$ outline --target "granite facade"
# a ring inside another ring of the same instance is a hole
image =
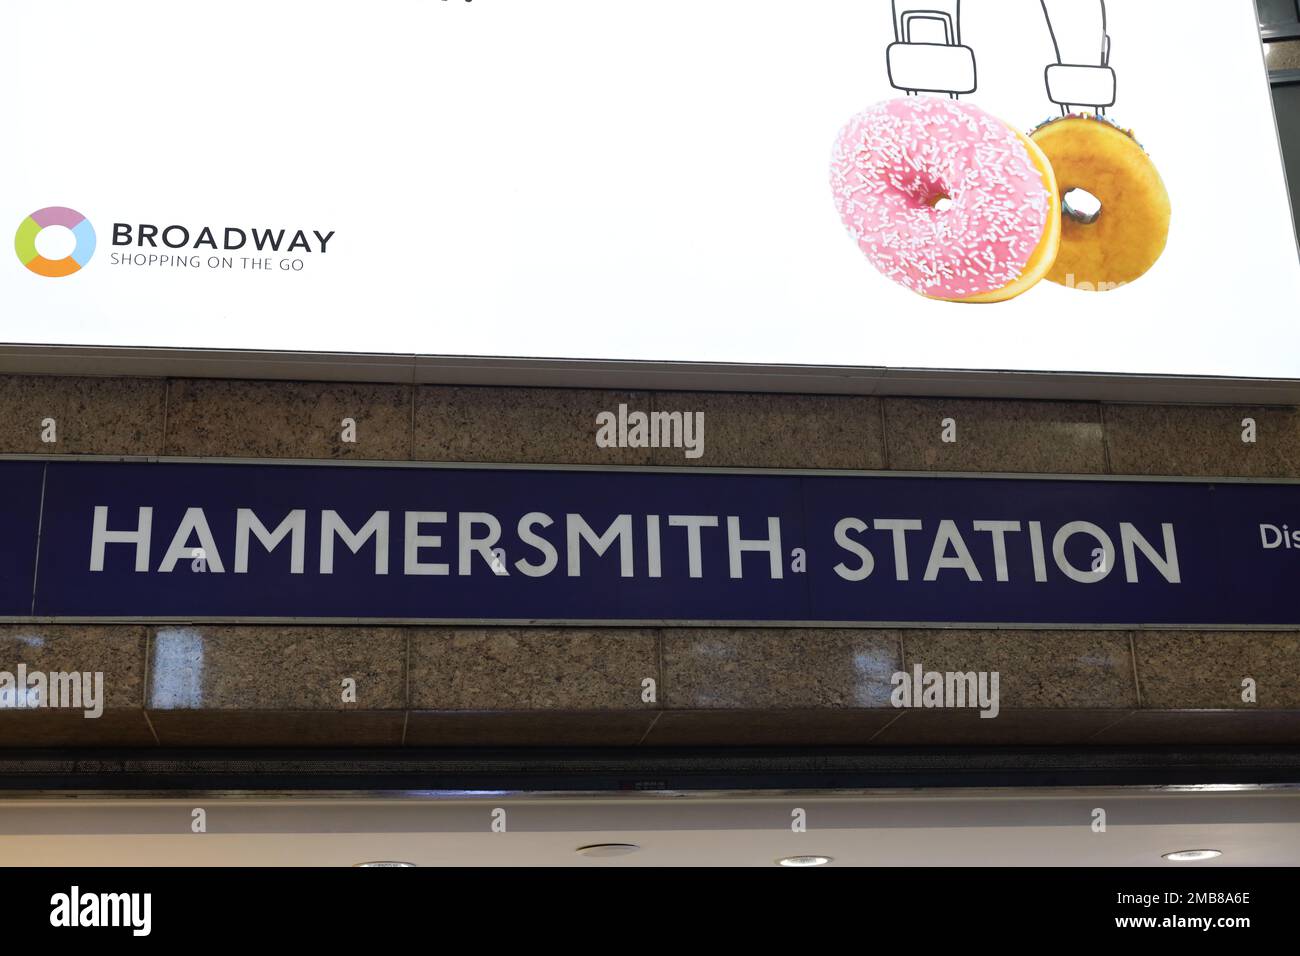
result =
[[[1183,744],[1300,744],[1300,632],[944,630],[809,628],[410,627],[153,624],[0,623],[0,670],[97,671],[105,675],[102,717],[23,707],[0,697],[0,747],[389,746],[1061,746]],[[1300,413],[1296,409],[537,388],[0,376],[0,454],[216,457],[638,466],[1300,479]],[[1000,714],[893,707],[891,677],[919,665],[926,671],[1000,673]],[[600,448],[595,440],[598,413],[632,410],[705,414],[703,455],[688,457],[680,447]],[[56,441],[42,441],[46,418],[57,422]]]

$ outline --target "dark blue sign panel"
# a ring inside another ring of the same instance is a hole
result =
[[[49,617],[360,619],[451,621],[761,622],[1300,626],[1295,597],[1300,570],[1300,486],[1085,480],[174,463],[58,462],[0,462],[9,539],[0,586],[3,614]],[[39,522],[39,560],[31,560]]]
[[[0,475],[0,616],[16,616],[29,614],[32,608],[43,477],[46,467],[43,462],[4,462]]]

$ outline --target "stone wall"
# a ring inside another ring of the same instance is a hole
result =
[[[1232,745],[1300,743],[1300,632],[1091,631],[714,628],[403,627],[24,623],[0,625],[0,669],[104,671],[108,701],[102,719],[49,710],[0,710],[0,748],[78,746],[683,746]],[[1300,414],[1297,409],[687,392],[658,392],[187,379],[0,376],[0,454],[271,458],[945,472],[1300,478]],[[928,669],[1000,672],[1001,714],[981,720],[973,710],[898,710],[889,705],[890,675],[919,661]],[[595,442],[595,416],[622,403],[639,410],[704,411],[705,455],[688,460],[679,449],[600,449]],[[343,676],[357,680],[358,701],[345,704],[337,689]],[[1249,676],[1258,686],[1257,702],[1243,703],[1240,683]],[[343,418],[357,421],[356,443],[339,441]],[[942,420],[956,420],[957,442],[941,442]],[[46,418],[56,419],[58,442],[40,440]],[[1241,441],[1245,417],[1257,423],[1257,442]],[[655,700],[642,700],[643,679],[656,680]]]

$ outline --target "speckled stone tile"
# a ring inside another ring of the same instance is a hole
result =
[[[0,669],[16,677],[19,664],[25,664],[29,673],[103,673],[103,713],[97,718],[85,718],[83,709],[31,709],[0,705],[0,747],[109,746],[152,746],[156,741],[145,719],[142,707],[145,664],[145,628],[135,626],[81,625],[0,625]]]
[[[657,699],[662,700],[662,682],[659,678],[657,633],[653,630],[612,628],[603,630],[535,628],[421,628],[411,630],[410,706],[414,710],[455,711],[647,711],[663,705],[642,701],[642,681],[651,678],[659,684]]]
[[[1300,70],[1300,40],[1292,39],[1272,42],[1267,45],[1267,62],[1270,72]]]
[[[1125,709],[1138,706],[1129,637],[1125,631],[1044,631],[1022,630],[983,631],[949,630],[903,631],[905,670],[911,671],[918,662],[927,671],[949,672],[992,671],[999,672],[999,695],[1002,709]]]
[[[1300,633],[1292,632],[1208,632],[1147,631],[1135,633],[1134,640],[1143,709],[1300,709]],[[1244,703],[1242,681],[1252,677],[1256,686],[1256,703]]]
[[[898,715],[892,710],[847,709],[793,710],[670,710],[660,714],[642,743],[646,746],[679,747],[732,746],[861,746],[871,743]]]
[[[878,708],[890,706],[891,676],[901,668],[898,634],[894,631],[822,629],[747,629],[703,628],[699,629],[672,629],[663,631],[664,693],[662,699],[668,708],[696,710],[718,708],[757,709]]]
[[[527,747],[606,746],[631,747],[641,742],[658,712],[647,710],[642,712],[611,712],[561,713],[542,711],[523,713],[448,713],[412,712],[407,723],[405,741],[407,747],[444,747],[523,746]]]
[[[693,466],[807,469],[879,470],[885,466],[879,400],[873,397],[772,394],[687,392],[658,392],[653,395],[654,412],[704,413],[703,456],[687,459],[683,448],[669,447],[653,450],[654,465],[685,467]]]
[[[1002,710],[996,718],[981,718],[975,710],[922,710],[908,709],[896,721],[888,725],[872,742],[873,746],[1057,746],[1083,745],[1106,728],[1123,719],[1127,710]]]
[[[195,625],[155,628],[150,635],[147,700],[150,710],[288,711],[293,710],[346,711],[402,710],[405,705],[406,635],[401,629],[381,628]],[[355,680],[356,702],[344,701],[344,679]]]
[[[1160,405],[1114,405],[1104,407],[1111,470],[1116,474],[1190,476],[1255,477],[1300,477],[1300,412],[1294,409]],[[1250,418],[1256,422],[1256,443],[1243,443],[1244,420]]]
[[[1059,474],[1100,474],[1107,470],[1100,407],[1090,403],[946,399],[887,398],[883,400],[889,468],[902,471],[996,472]],[[950,418],[956,421],[956,442],[943,442],[944,420]]]
[[[1193,746],[1233,745],[1251,746],[1300,744],[1300,711],[1159,711],[1137,710],[1088,740],[1089,746],[1141,746],[1164,745]]]
[[[170,382],[166,446],[168,455],[273,458],[404,460],[410,459],[412,385],[180,379]],[[355,443],[343,441],[344,419],[355,421]]]
[[[142,705],[145,668],[146,631],[144,627],[125,625],[70,625],[23,624],[19,625],[0,625],[0,669],[14,674],[19,664],[25,664],[29,672],[103,672],[105,710],[138,709]]]
[[[163,379],[0,375],[0,453],[53,455],[66,454],[157,455],[163,448],[164,401],[166,384]],[[42,442],[43,419],[54,418],[56,442]]]
[[[430,386],[417,387],[415,415],[415,459],[432,461],[575,464],[650,464],[650,449],[599,447],[596,443],[598,414],[605,411],[617,413],[620,402],[632,410],[649,408],[649,393],[575,389]]]
[[[401,744],[405,719],[403,711],[296,711],[270,712],[248,711],[195,711],[168,710],[151,712],[150,719],[162,747],[395,747]]]

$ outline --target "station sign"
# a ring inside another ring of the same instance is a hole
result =
[[[1265,483],[671,470],[80,461],[0,461],[5,548],[0,549],[0,614],[9,619],[92,619],[724,624],[1294,627],[1300,624],[1294,597],[1300,552],[1300,486]]]

